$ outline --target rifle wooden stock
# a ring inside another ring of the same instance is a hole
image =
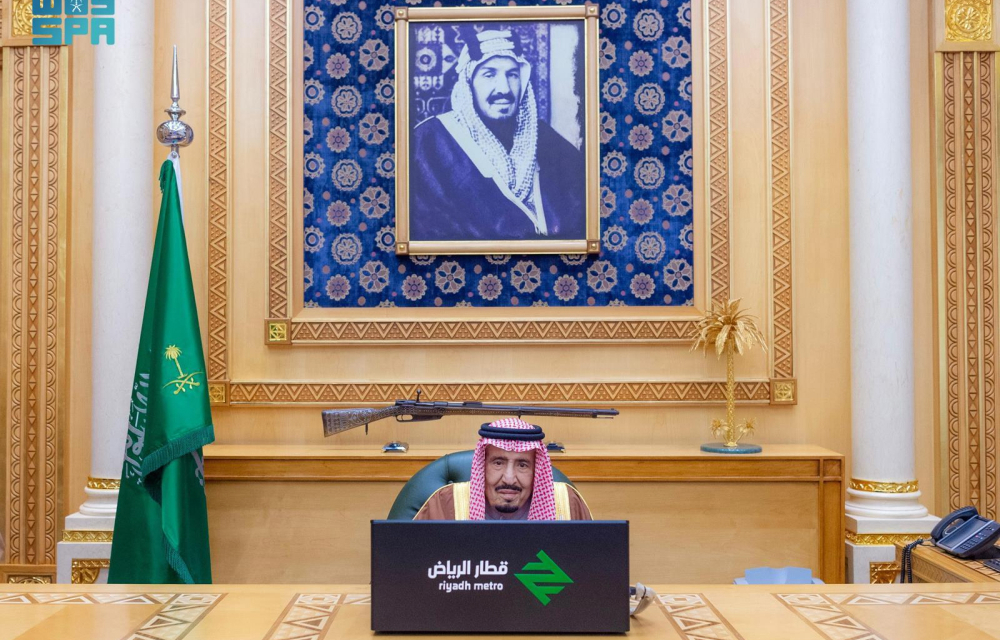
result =
[[[363,408],[357,409],[324,410],[322,413],[324,429],[324,435],[328,436],[365,425],[381,419],[403,415],[407,410],[403,407],[395,405],[378,409]]]

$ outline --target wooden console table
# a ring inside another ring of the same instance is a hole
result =
[[[703,453],[695,446],[576,448],[552,456],[554,464],[575,482],[597,518],[630,520],[633,578],[648,583],[730,582],[748,568],[765,565],[809,567],[828,584],[844,581],[844,460],[839,453],[809,445],[765,445],[762,454],[739,456]],[[318,446],[212,445],[204,449],[214,570],[220,582],[329,582],[331,574],[350,581],[367,582],[369,569],[369,520],[384,518],[403,482],[428,463],[454,449],[412,447],[407,454],[383,454],[376,446],[367,449]]]
[[[914,549],[912,557],[912,574],[914,583],[988,583],[993,582],[1000,583],[1000,573],[984,565],[981,561],[959,559],[935,547],[927,545],[921,545]],[[901,566],[901,557],[903,545],[896,543],[896,564]]]

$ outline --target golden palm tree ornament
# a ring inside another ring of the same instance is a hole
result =
[[[763,335],[757,326],[755,318],[739,308],[741,299],[737,299],[721,304],[713,303],[712,308],[697,324],[697,334],[691,350],[701,349],[707,352],[713,346],[718,358],[725,352],[727,359],[726,401],[727,413],[725,421],[718,419],[713,420],[712,427],[713,435],[722,439],[725,448],[735,449],[742,437],[754,432],[754,418],[735,424],[735,387],[734,358],[735,354],[742,355],[759,342],[761,348],[766,349]]]

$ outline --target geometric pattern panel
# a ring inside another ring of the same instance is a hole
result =
[[[941,52],[938,81],[942,100],[936,123],[942,143],[938,149],[943,181],[939,188],[943,194],[937,234],[944,253],[939,257],[943,269],[936,296],[944,320],[937,337],[943,365],[940,393],[943,413],[940,428],[948,443],[945,452],[948,502],[951,509],[970,503],[989,518],[997,518],[1000,495],[1000,468],[997,463],[998,443],[997,407],[998,363],[997,281],[996,264],[1000,246],[997,231],[997,148],[995,52]]]
[[[336,404],[392,402],[397,399],[414,397],[419,388],[424,397],[437,401],[457,402],[473,397],[480,401],[501,402],[648,402],[715,404],[723,402],[725,383],[713,381],[694,382],[658,382],[624,383],[591,382],[569,383],[403,383],[360,383],[356,384],[239,382],[230,384],[230,404]],[[742,381],[737,383],[735,393],[737,400],[744,403],[764,404],[770,401],[770,386],[768,381]]]
[[[845,610],[843,606],[887,606],[1000,605],[1000,592],[972,592],[968,593],[901,593],[821,594],[817,593],[775,594],[777,598],[824,636],[833,640],[885,640],[883,636],[861,622]]]
[[[64,359],[59,341],[65,320],[65,265],[61,261],[60,247],[66,242],[65,197],[67,181],[64,165],[67,140],[66,121],[59,116],[68,99],[66,49],[57,47],[5,47],[5,64],[0,92],[4,97],[4,147],[0,149],[3,191],[0,195],[0,234],[9,250],[0,252],[1,296],[0,334],[5,336],[4,362],[0,362],[0,377],[6,384],[0,395],[0,468],[6,470],[0,492],[0,529],[6,538],[6,563],[17,565],[16,574],[30,574],[32,566],[55,564],[60,499],[62,395],[65,384],[60,370]]]
[[[601,253],[594,256],[395,256],[395,184],[394,105],[396,98],[394,83],[392,4],[347,2],[306,3],[304,17],[304,197],[303,202],[304,304],[318,307],[435,306],[519,307],[538,306],[679,306],[693,303],[693,200],[691,3],[649,3],[627,0],[602,4],[598,52],[599,84],[589,90],[599,92],[601,155]],[[434,81],[449,87],[455,71],[446,65]],[[545,74],[535,74],[536,93],[544,96]],[[443,48],[461,50],[457,44],[445,32]],[[470,5],[494,5],[496,0],[480,0]],[[563,0],[562,4],[579,4],[581,0]],[[434,6],[460,4],[447,0]],[[547,48],[546,35],[537,38]]]
[[[726,622],[703,594],[659,594],[658,599],[666,616],[684,640],[742,640],[742,636]]]
[[[291,603],[286,608],[279,620],[265,637],[265,640],[320,640],[326,633],[334,617],[336,609],[340,601],[340,594],[297,594]]]
[[[141,624],[134,632],[127,636],[125,640],[178,640],[189,633],[208,613],[222,598],[223,594],[177,594],[160,609]]]
[[[161,605],[158,609],[122,640],[179,640],[188,634],[222,598],[224,594],[210,594],[188,593],[181,594],[159,593],[77,593],[67,592],[23,593],[0,593],[0,605]]]
[[[448,340],[479,341],[503,340],[560,342],[573,341],[687,341],[695,336],[695,323],[689,320],[561,320],[529,322],[505,320],[483,319],[468,321],[357,321],[351,322],[321,321],[295,321],[291,327],[291,340],[310,342],[334,341],[339,344],[350,342],[380,342],[393,341],[403,343]]]
[[[166,603],[174,595],[168,594],[121,593],[88,594],[67,592],[63,593],[14,593],[0,593],[0,605],[11,604],[23,605],[38,604],[139,604],[143,605],[162,604]]]
[[[794,378],[793,360],[792,242],[790,80],[789,0],[770,0],[768,4],[769,24],[769,89],[770,153],[771,255],[772,353],[772,378]]]

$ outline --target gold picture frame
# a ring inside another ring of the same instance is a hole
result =
[[[395,106],[396,162],[396,255],[527,254],[571,254],[598,253],[600,249],[600,161],[597,48],[599,11],[596,5],[588,4],[580,6],[530,7],[437,7],[417,8],[399,7],[394,10],[395,26],[396,101]],[[576,239],[477,240],[413,240],[410,236],[410,106],[408,97],[410,85],[410,24],[425,22],[522,22],[558,21],[581,21],[583,25],[584,88],[583,93],[583,131],[585,174],[585,237]]]

